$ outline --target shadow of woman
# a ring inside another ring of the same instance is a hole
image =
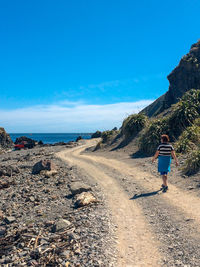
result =
[[[163,190],[161,189],[159,189],[159,190],[147,193],[143,193],[138,195],[139,194],[135,194],[132,198],[129,199],[131,200],[143,197],[147,197],[156,195],[161,191]]]

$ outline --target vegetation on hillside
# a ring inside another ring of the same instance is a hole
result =
[[[186,129],[181,135],[175,145],[176,152],[179,153],[186,153],[192,150],[197,149],[198,146],[200,146],[200,126],[194,124]]]
[[[125,136],[125,138],[130,138],[130,137],[134,138],[145,126],[147,122],[147,116],[143,114],[135,114],[128,116],[123,122],[121,129],[121,134]]]
[[[114,129],[101,132],[101,136],[102,140],[98,142],[95,148],[95,151],[103,147],[103,145],[108,144],[110,144],[113,140],[119,133],[119,132],[116,127]]]
[[[166,118],[162,118],[164,119],[157,119],[150,121],[144,132],[140,138],[139,143],[139,147],[140,151],[141,151],[147,155],[151,155],[156,152],[155,151],[160,142],[160,138],[163,133],[168,134],[169,134],[169,131],[168,122]]]
[[[155,119],[149,122],[149,123],[140,139],[139,149],[143,152],[148,155],[152,155],[156,149],[156,148],[160,142],[160,138],[161,134],[168,134],[171,141],[176,141],[179,136],[189,127],[192,126],[195,121],[195,119],[199,118],[200,114],[200,90],[191,90],[186,93],[178,103],[173,106],[172,111],[169,115],[163,118]],[[199,129],[197,125],[195,129],[197,131],[196,135],[198,135]],[[190,136],[186,132],[184,135]],[[194,135],[192,139],[195,139]],[[191,129],[188,130],[191,132]],[[181,146],[179,143],[179,147]]]
[[[100,138],[102,134],[102,132],[97,130],[96,132],[92,134],[91,138]]]
[[[183,173],[185,173],[187,175],[191,175],[197,173],[199,170],[200,172],[200,148],[197,149],[191,153],[187,160],[186,161],[183,168]]]
[[[169,116],[168,121],[170,132],[171,137],[175,140],[186,128],[192,125],[195,119],[199,118],[200,114],[200,90],[197,90],[193,89],[189,91],[182,97],[182,98],[174,107],[171,115]]]
[[[137,136],[139,139],[139,151],[144,154],[151,156],[155,152],[157,147],[160,143],[160,138],[163,133],[169,135],[170,139],[174,143],[176,151],[181,154],[188,153],[189,156],[182,171],[188,175],[198,171],[200,167],[200,90],[192,89],[185,94],[178,103],[173,106],[169,113],[165,116],[152,119],[148,121],[148,119],[143,113],[130,115],[124,120],[120,131],[113,130],[109,131],[105,131],[101,133],[102,141],[97,144],[96,150],[107,144],[113,143],[113,140],[116,140],[117,136],[121,136],[124,143],[127,144],[131,140]]]

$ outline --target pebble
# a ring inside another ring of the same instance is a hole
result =
[[[5,222],[8,224],[10,224],[16,221],[16,218],[12,216],[9,216],[5,218]]]

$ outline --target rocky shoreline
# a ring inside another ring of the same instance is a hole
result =
[[[16,151],[12,151],[0,154],[0,192],[1,196],[0,213],[0,266],[115,266],[115,233],[111,215],[107,206],[105,198],[97,184],[88,177],[84,176],[76,167],[68,165],[57,157],[56,153],[64,149],[70,149],[69,145],[58,146],[52,146],[36,147],[32,149]],[[55,168],[54,172],[42,169],[38,173],[34,174],[33,166],[37,163],[43,161],[53,162]],[[80,202],[80,196],[85,197],[85,192],[89,192],[93,199],[90,204],[85,204]],[[82,139],[78,144],[85,143]]]

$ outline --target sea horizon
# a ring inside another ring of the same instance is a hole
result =
[[[9,133],[10,136],[13,142],[15,142],[16,138],[18,138],[22,136],[25,136],[39,142],[40,141],[41,141],[45,144],[53,144],[59,142],[63,142],[76,141],[77,137],[81,136],[84,139],[90,139],[92,134],[93,133],[85,133],[81,132],[79,133]]]

